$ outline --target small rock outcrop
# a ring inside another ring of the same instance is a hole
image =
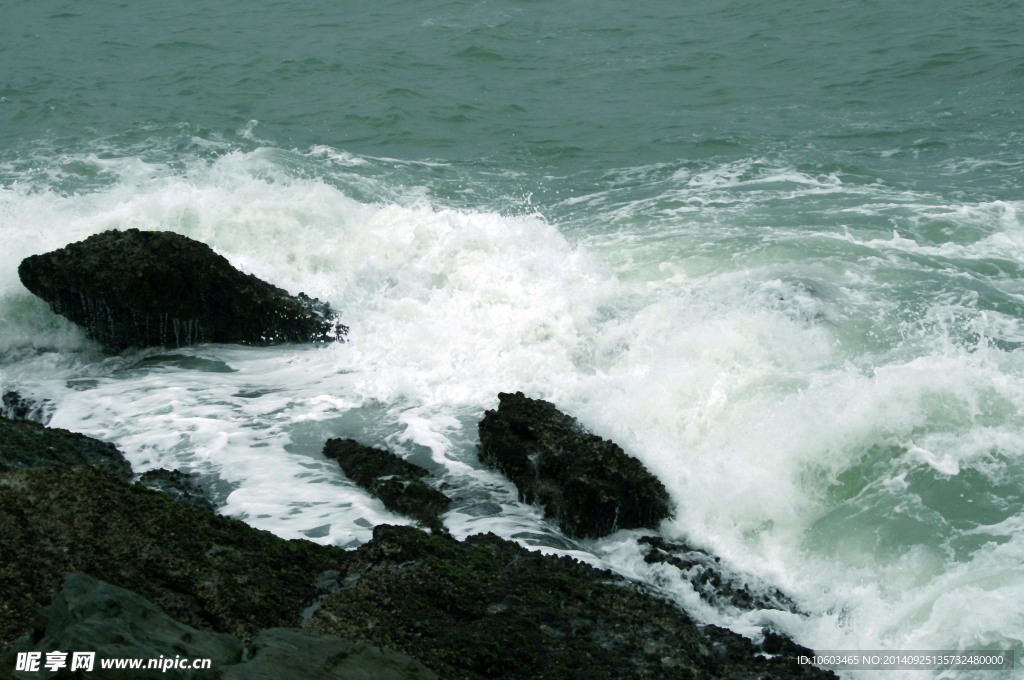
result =
[[[488,410],[479,425],[480,459],[504,474],[515,483],[523,502],[540,504],[546,516],[573,538],[597,538],[618,529],[652,527],[670,514],[670,498],[663,484],[615,443],[588,432],[572,417],[561,412],[550,402],[526,397],[522,392],[499,394],[498,410]]]
[[[313,342],[339,340],[348,332],[328,304],[301,294],[293,296],[282,289],[235,269],[226,259],[204,244],[174,232],[129,230],[104,232],[49,253],[31,256],[21,262],[18,272],[24,287],[47,302],[54,311],[83,327],[89,336],[114,353],[130,347],[179,346],[205,342],[263,345],[287,342]]]
[[[426,484],[423,479],[429,472],[389,452],[363,445],[351,439],[331,439],[326,442],[323,452],[326,457],[337,460],[347,477],[379,498],[389,510],[410,517],[435,530],[440,530],[443,526],[439,516],[449,508],[450,500],[447,496]]]

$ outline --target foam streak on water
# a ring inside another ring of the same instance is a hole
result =
[[[430,179],[443,169],[360,157],[320,146],[307,152],[261,147],[175,167],[134,157],[78,160],[106,175],[99,187],[81,194],[56,191],[51,180],[0,188],[0,230],[7,236],[0,266],[0,385],[56,402],[52,424],[116,442],[137,470],[176,466],[204,474],[225,513],[279,534],[348,546],[367,540],[373,524],[402,521],[356,487],[320,451],[326,437],[349,436],[389,448],[430,469],[447,483],[456,503],[445,521],[456,536],[490,530],[554,552],[568,552],[649,581],[703,618],[752,634],[769,623],[820,649],[963,649],[1021,647],[1024,628],[1024,485],[1024,329],[1020,327],[1022,239],[1020,204],[1004,201],[951,205],[939,198],[758,161],[662,170],[643,167],[583,199],[551,204],[562,224],[531,210],[512,214],[465,206],[464,198],[439,199]],[[168,229],[207,242],[237,266],[294,292],[322,297],[343,311],[352,336],[341,346],[260,348],[205,346],[107,356],[23,289],[15,275],[19,260],[108,228]],[[597,433],[614,439],[664,481],[679,509],[660,531],[713,550],[732,568],[757,575],[791,595],[807,615],[711,608],[662,567],[644,564],[630,532],[582,545],[566,539],[476,459],[476,423],[502,390],[551,399]],[[774,201],[788,201],[800,217],[759,230],[748,228]],[[649,196],[623,195],[642,176]],[[691,217],[681,208],[697,200],[704,209]],[[938,242],[932,234],[945,228],[958,237]]]

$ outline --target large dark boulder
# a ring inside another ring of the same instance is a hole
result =
[[[114,653],[140,658],[176,654],[221,658],[227,664],[213,670],[227,678],[290,677],[357,677],[381,668],[379,677],[433,677],[429,669],[447,678],[530,678],[553,677],[637,678],[802,678],[835,677],[796,662],[794,655],[807,652],[782,636],[767,632],[760,646],[726,629],[698,625],[678,607],[617,576],[566,557],[543,555],[489,534],[461,541],[409,527],[377,526],[372,541],[353,552],[300,540],[289,541],[125,480],[125,476],[82,464],[66,468],[60,462],[44,467],[12,466],[0,472],[0,678],[14,668],[2,649],[50,651],[71,643],[99,652],[99,642],[128,645]],[[68,434],[20,421],[36,438],[62,448]],[[249,648],[249,662],[234,663],[237,647],[230,638],[210,633],[225,633]],[[75,571],[92,576],[67,579]]]
[[[19,266],[19,277],[28,290],[47,301],[53,310],[84,328],[89,336],[114,352],[130,347],[177,346],[206,342],[264,345],[277,343],[340,340],[347,331],[328,304],[301,294],[293,296],[282,289],[240,271],[206,245],[177,233],[131,230],[103,232],[49,253],[27,257]]]
[[[588,432],[572,417],[561,412],[550,402],[526,397],[522,392],[499,394],[498,410],[488,410],[479,425],[480,459],[509,477],[516,484],[522,501],[543,506],[545,515],[570,536],[578,538],[600,537],[618,529],[652,527],[670,514],[670,498],[663,484],[615,443]]]
[[[366,446],[351,439],[328,439],[322,453],[327,457],[337,460],[347,477],[379,498],[389,510],[415,519],[432,529],[440,530],[444,527],[439,516],[450,506],[450,499],[442,493],[427,485],[423,480],[428,471],[386,451]]]
[[[461,543],[444,534],[427,534],[413,527],[376,526],[372,541],[358,549],[342,570],[343,589],[327,597],[304,628],[400,650],[447,678],[823,678],[836,676],[799,663],[774,634],[770,639],[776,657],[766,658],[764,648],[731,631],[712,626],[701,627],[675,605],[644,591],[639,585],[567,557],[558,557],[536,553],[492,534],[472,536]]]

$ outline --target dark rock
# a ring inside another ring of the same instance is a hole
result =
[[[105,232],[49,253],[28,257],[19,264],[20,280],[29,290],[49,303],[52,309],[84,328],[89,336],[114,352],[130,347],[179,346],[203,342],[234,343],[264,345],[285,342],[309,342],[341,339],[348,329],[339,323],[329,305],[304,295],[292,296],[283,290],[235,268],[205,244],[174,233],[131,229]]]
[[[343,550],[306,541],[287,541],[236,520],[176,502],[166,495],[135,484],[129,484],[96,469],[83,466],[72,468],[39,468],[0,472],[0,648],[28,630],[33,615],[59,591],[67,573],[82,571],[148,599],[172,617],[195,628],[230,633],[245,641],[263,628],[300,625],[303,610],[325,591],[317,578],[348,558]]]
[[[66,652],[81,651],[96,652],[92,671],[75,673],[73,677],[119,680],[126,678],[176,678],[187,679],[211,677],[211,670],[242,661],[243,646],[238,639],[226,634],[202,631],[174,620],[153,604],[135,593],[106,583],[80,572],[68,575],[63,588],[37,616],[30,634],[16,642],[5,661],[6,668],[14,668],[14,656],[19,652],[42,652],[44,662],[47,653],[58,650]],[[103,669],[99,660],[114,658],[160,659],[173,660],[180,656],[187,659],[210,659],[210,670],[176,670],[170,673],[160,669],[143,670]],[[37,678],[68,677],[72,660],[69,653],[63,675],[45,669],[41,663],[39,672],[15,673],[14,677]]]
[[[2,407],[0,407],[0,415],[6,418],[14,420],[30,420],[45,425],[49,423],[55,409],[54,403],[48,399],[36,399],[27,397],[16,391],[11,390],[4,392],[2,398]]]
[[[567,557],[545,556],[490,534],[473,536],[460,543],[446,535],[428,534],[412,527],[376,526],[372,541],[358,549],[342,571],[342,590],[328,597],[306,625],[307,630],[363,640],[405,652],[447,678],[823,678],[836,676],[804,665],[785,653],[766,659],[762,649],[736,633],[712,626],[700,627],[679,608],[646,592],[641,586]]]
[[[199,484],[193,475],[177,470],[170,470],[161,468],[147,471],[140,476],[138,483],[146,487],[166,494],[178,502],[212,511],[214,507],[203,488]]]
[[[411,517],[434,529],[441,530],[443,526],[439,515],[448,509],[451,499],[423,482],[422,478],[428,474],[427,470],[408,462],[389,452],[365,446],[351,439],[331,439],[326,442],[323,452],[326,457],[337,460],[346,476],[360,486],[377,496],[389,510]]]
[[[585,431],[576,419],[561,412],[552,403],[527,397],[522,392],[499,394],[498,410],[488,410],[479,425],[480,459],[508,476],[516,484],[522,501],[542,505],[546,516],[570,536],[578,538],[600,537],[618,529],[652,527],[670,514],[669,495],[663,484],[616,444]]]
[[[132,474],[131,466],[115,446],[84,435],[57,428],[48,428],[33,421],[0,418],[0,472],[18,469],[55,466],[64,467],[87,465],[106,471],[118,478],[126,481],[130,479]]]
[[[743,610],[770,609],[800,613],[795,603],[779,589],[764,582],[756,576],[731,572],[722,567],[720,559],[704,550],[682,543],[675,543],[653,536],[644,536],[637,541],[645,547],[645,561],[649,564],[668,564],[679,570],[681,578],[688,580],[701,598],[716,606],[732,606]]]
[[[290,628],[276,628],[263,631],[254,638],[249,648],[249,661],[225,669],[223,680],[280,680],[284,678],[296,678],[324,680],[354,680],[358,679],[391,680],[426,680],[438,677],[420,663],[399,652],[332,636],[313,634]]]

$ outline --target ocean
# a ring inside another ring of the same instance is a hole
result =
[[[957,3],[668,1],[400,0],[345,4],[292,0],[247,3],[8,0],[0,32],[0,388],[53,402],[52,424],[114,442],[138,471],[173,466],[201,474],[224,513],[280,535],[355,548],[381,523],[407,523],[355,486],[320,452],[326,438],[344,436],[387,448],[433,471],[455,501],[444,522],[457,538],[488,530],[540,550],[574,556],[642,580],[700,619],[754,636],[767,624],[816,650],[1021,650],[1024,640],[1024,13],[1016,1],[972,0]],[[140,350],[109,356],[20,285],[18,262],[102,231],[132,228],[174,231],[205,242],[240,268],[283,288],[328,300],[352,331],[344,344],[259,348],[219,345]],[[711,550],[736,572],[753,574],[792,597],[801,613],[712,607],[664,566],[644,563],[632,530],[581,543],[565,537],[477,459],[477,422],[505,391],[551,400],[592,431],[617,442],[665,483],[677,508],[659,535]],[[907,677],[907,671],[874,671],[872,678]]]

